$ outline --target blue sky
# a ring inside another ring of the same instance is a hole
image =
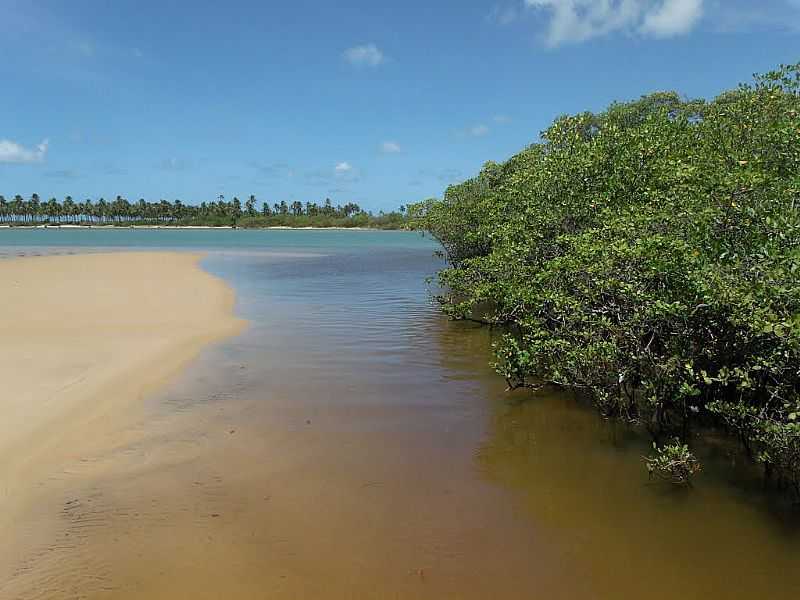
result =
[[[387,209],[429,196],[440,196],[447,184],[469,177],[487,160],[502,161],[531,142],[558,114],[604,108],[610,101],[630,99],[654,90],[674,89],[690,97],[712,96],[780,63],[800,61],[800,0],[463,0],[239,2],[183,1],[0,0],[0,193],[43,196],[159,198],[195,203],[223,194],[269,201],[354,201],[372,210]]]

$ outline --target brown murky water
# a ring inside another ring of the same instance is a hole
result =
[[[115,446],[102,455],[76,457],[65,471],[42,483],[41,500],[20,525],[27,535],[6,541],[13,549],[13,568],[0,573],[0,598],[754,598],[800,598],[800,527],[791,510],[761,492],[744,467],[729,468],[734,458],[722,445],[704,449],[706,469],[693,490],[676,490],[649,483],[640,460],[648,443],[631,431],[613,427],[568,396],[508,394],[487,366],[488,331],[444,321],[428,303],[422,279],[437,266],[428,247],[410,240],[407,247],[333,249],[304,257],[261,254],[218,254],[207,260],[208,269],[228,279],[240,294],[239,313],[253,322],[246,334],[209,350],[184,375],[135,413]]]

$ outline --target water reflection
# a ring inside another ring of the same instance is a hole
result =
[[[477,459],[486,478],[515,491],[519,505],[536,524],[568,546],[572,559],[588,567],[594,592],[604,598],[796,598],[800,592],[798,580],[788,575],[800,561],[800,533],[796,514],[782,509],[779,501],[748,486],[747,492],[730,484],[730,468],[715,450],[700,445],[700,457],[707,468],[691,490],[648,481],[640,458],[650,451],[645,437],[624,426],[611,424],[566,394],[530,394],[522,392],[494,403],[490,435],[482,445]]]

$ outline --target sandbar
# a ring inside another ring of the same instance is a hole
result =
[[[114,437],[145,397],[168,381],[209,344],[242,331],[246,323],[234,315],[235,293],[225,282],[200,268],[201,254],[174,252],[116,252],[80,255],[28,257],[0,261],[0,479],[0,529],[6,542],[0,556],[0,571],[10,566],[34,533],[18,531],[20,516],[33,509],[50,481],[78,456],[114,443]]]

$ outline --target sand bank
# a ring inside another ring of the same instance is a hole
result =
[[[0,380],[2,387],[0,402],[0,529],[6,542],[0,556],[0,568],[14,560],[13,553],[27,543],[30,533],[15,530],[17,515],[30,509],[46,484],[84,453],[113,444],[116,432],[148,392],[157,388],[197,355],[206,344],[241,331],[244,322],[233,316],[234,293],[225,283],[202,270],[195,254],[141,252],[28,258],[0,261]]]

